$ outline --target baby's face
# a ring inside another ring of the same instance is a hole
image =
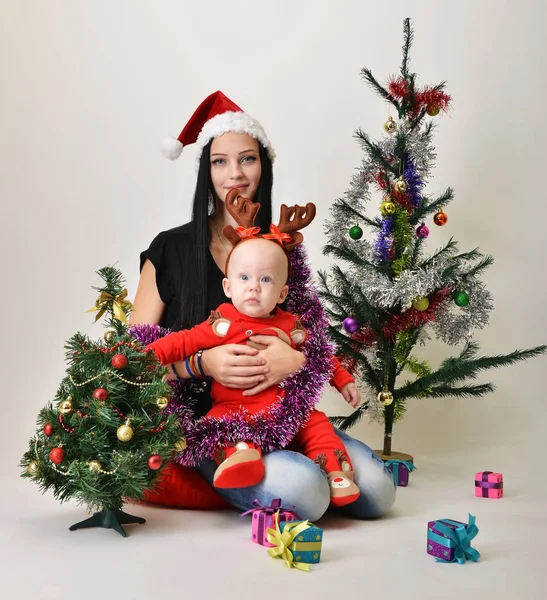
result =
[[[248,316],[264,318],[270,316],[276,305],[283,302],[288,292],[287,280],[288,268],[287,258],[283,250],[277,243],[259,238],[240,243],[234,250],[230,258],[227,276],[223,281],[224,291],[238,311]]]

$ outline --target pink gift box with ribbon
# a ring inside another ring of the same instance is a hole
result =
[[[240,515],[242,517],[248,514],[252,514],[252,541],[267,547],[275,546],[267,540],[267,529],[276,529],[276,519],[280,522],[292,522],[299,518],[297,514],[293,511],[294,505],[283,506],[280,499],[274,499],[270,506],[264,506],[257,498],[253,502],[254,508],[246,511]]]
[[[475,478],[475,496],[479,497],[500,499],[503,495],[503,475],[500,473],[485,471],[476,473]]]

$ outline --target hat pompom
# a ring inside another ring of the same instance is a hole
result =
[[[183,144],[177,139],[172,137],[168,137],[163,140],[161,148],[161,151],[164,157],[168,159],[173,161],[178,159],[182,153],[183,149]]]

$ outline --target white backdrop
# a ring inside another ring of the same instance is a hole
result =
[[[343,192],[362,154],[352,132],[358,127],[379,138],[390,109],[360,80],[360,69],[367,65],[382,82],[400,67],[403,18],[412,17],[416,33],[411,65],[424,85],[446,79],[455,110],[440,118],[436,141],[439,162],[426,192],[433,194],[451,186],[457,191],[446,228],[431,227],[430,251],[454,235],[463,250],[479,246],[497,260],[485,278],[496,305],[490,326],[477,334],[484,353],[505,352],[545,342],[545,204],[546,125],[542,108],[546,96],[544,22],[547,12],[544,1],[461,0],[457,2],[341,0],[279,0],[273,4],[246,0],[196,2],[189,0],[47,1],[5,2],[0,29],[2,92],[0,96],[0,169],[3,343],[1,349],[2,392],[4,409],[0,459],[3,474],[12,484],[19,473],[16,466],[33,432],[37,411],[52,397],[65,372],[63,343],[78,329],[97,337],[103,332],[84,311],[95,303],[96,268],[114,263],[125,273],[131,298],[137,287],[139,254],[158,232],[187,221],[195,174],[191,147],[176,164],[165,160],[157,150],[165,134],[177,135],[201,99],[218,88],[262,122],[278,153],[275,174],[275,203],[316,202],[319,215],[307,234],[307,246],[314,269],[324,268],[322,225],[332,201]],[[482,380],[496,382],[497,392],[481,400],[413,400],[405,419],[395,429],[394,448],[425,456],[489,447],[516,453],[544,446],[546,359],[541,358],[486,375]],[[364,419],[352,432],[375,448],[381,444],[383,428]],[[346,410],[342,398],[329,391],[321,405],[331,415]],[[420,354],[436,364],[448,351],[435,341]]]

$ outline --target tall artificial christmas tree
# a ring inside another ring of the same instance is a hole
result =
[[[477,343],[471,340],[473,329],[485,327],[493,305],[491,297],[480,277],[494,259],[475,250],[460,253],[455,239],[449,238],[443,246],[426,257],[425,247],[432,219],[434,226],[444,227],[448,219],[445,209],[454,196],[451,187],[435,199],[425,194],[425,185],[434,165],[435,153],[431,141],[437,115],[449,109],[451,101],[443,82],[435,86],[418,87],[416,74],[409,71],[409,54],[413,37],[410,19],[405,19],[403,57],[399,76],[391,77],[386,86],[381,85],[367,68],[362,70],[363,77],[378,95],[390,105],[391,113],[384,125],[384,137],[376,142],[360,129],[355,134],[365,155],[344,196],[334,202],[325,229],[328,240],[323,252],[338,261],[329,271],[319,273],[321,293],[331,322],[330,331],[346,366],[372,391],[372,397],[347,417],[334,417],[333,421],[343,429],[350,427],[368,410],[372,418],[384,423],[383,458],[390,458],[393,426],[404,415],[409,398],[481,396],[493,390],[493,385],[469,383],[483,370],[506,365],[543,353],[547,346],[488,357],[479,357]],[[444,360],[437,369],[413,355],[414,346],[427,342],[429,331],[449,345],[462,345],[458,355]],[[367,204],[378,198],[379,212],[366,214]],[[371,231],[371,241],[362,236],[364,225]],[[412,374],[401,381],[404,370]]]
[[[95,342],[78,332],[65,345],[68,368],[55,396],[55,400],[40,411],[37,420],[37,429],[21,462],[24,469],[22,476],[33,480],[45,491],[50,489],[61,502],[71,498],[97,512],[88,519],[74,525],[70,529],[100,526],[114,529],[126,537],[122,525],[128,523],[145,523],[144,519],[121,511],[125,498],[142,499],[144,491],[152,487],[166,461],[171,458],[173,451],[184,447],[180,426],[175,416],[166,414],[171,389],[164,379],[167,371],[144,346],[127,333],[127,316],[132,306],[126,299],[121,273],[113,267],[106,267],[97,272],[106,283],[96,291],[100,294],[92,311],[98,311],[95,322],[104,315],[106,328],[102,341]]]

